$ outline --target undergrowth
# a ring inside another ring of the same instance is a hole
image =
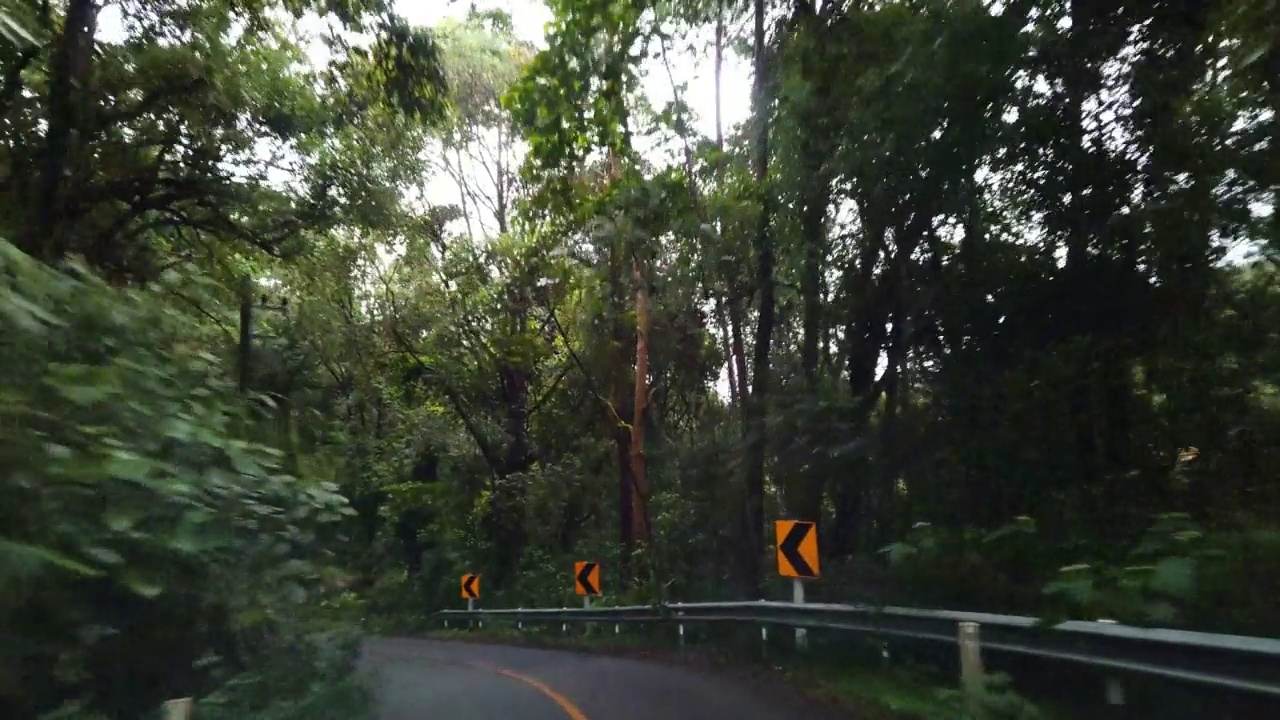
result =
[[[201,720],[356,720],[373,717],[373,695],[367,681],[357,673],[356,665],[360,650],[360,635],[353,633],[327,633],[303,637],[293,642],[280,644],[258,662],[255,669],[235,675],[216,691],[198,701],[193,714]]]

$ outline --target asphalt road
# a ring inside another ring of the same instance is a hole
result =
[[[746,681],[683,667],[644,661],[528,648],[419,640],[395,639],[371,641],[365,648],[365,666],[374,673],[382,720],[807,720],[816,716],[801,706]]]

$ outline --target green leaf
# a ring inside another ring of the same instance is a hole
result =
[[[1085,605],[1095,602],[1099,596],[1091,577],[1076,577],[1057,580],[1046,584],[1043,590],[1044,594],[1060,596],[1074,603]]]
[[[1149,582],[1149,586],[1152,591],[1170,597],[1178,599],[1189,599],[1194,595],[1195,587],[1196,563],[1192,558],[1184,557],[1171,557],[1160,560],[1154,567]]]
[[[153,461],[130,451],[117,449],[111,452],[106,465],[106,470],[111,476],[123,479],[141,481],[145,480],[155,465]]]
[[[105,384],[57,384],[57,390],[64,398],[80,406],[88,406],[102,401],[114,394],[114,388]]]
[[[242,444],[233,444],[228,446],[225,450],[234,470],[242,475],[253,477],[261,476],[263,473],[263,468],[245,449]]]
[[[137,521],[137,518],[131,514],[115,509],[106,511],[104,519],[107,526],[112,532],[123,533],[133,528]]]
[[[45,563],[80,575],[94,577],[102,575],[100,571],[52,549],[0,539],[0,566],[9,569],[19,569],[20,575],[37,569]]]
[[[134,593],[144,598],[151,599],[160,595],[163,589],[160,585],[142,577],[135,573],[127,573],[120,579],[124,586]]]
[[[897,565],[907,560],[918,552],[917,548],[907,543],[901,542],[896,542],[882,548],[879,552],[886,554],[891,565]]]
[[[0,35],[2,35],[11,43],[19,47],[27,47],[39,45],[39,41],[32,35],[21,25],[10,17],[6,12],[0,10]]]
[[[1172,604],[1166,601],[1155,601],[1144,606],[1143,610],[1150,621],[1161,623],[1173,623],[1177,618],[1177,610]]]
[[[61,320],[43,308],[16,293],[6,293],[0,300],[0,310],[16,325],[29,332],[40,333],[49,325],[60,326],[64,324]]]
[[[125,560],[119,553],[109,548],[95,546],[84,549],[84,553],[95,560],[105,565],[114,566],[124,564]]]

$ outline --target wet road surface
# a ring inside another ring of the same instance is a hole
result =
[[[380,707],[380,720],[806,720],[813,716],[801,706],[760,691],[749,682],[674,665],[569,652],[518,647],[406,639],[387,639],[368,642],[365,651],[365,666],[374,672]]]

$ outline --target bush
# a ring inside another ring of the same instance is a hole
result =
[[[274,644],[255,669],[238,674],[213,693],[196,702],[195,714],[202,720],[356,720],[372,716],[372,692],[366,681],[356,673],[361,637],[350,633],[328,633],[300,637]]]
[[[164,294],[180,286],[187,296],[222,293],[216,283],[173,271],[155,288],[115,289],[81,268],[61,272],[43,266],[0,240],[0,442],[0,627],[7,629],[0,651],[0,717],[33,718],[73,701],[112,717],[138,717],[165,699],[208,691],[211,675],[192,666],[199,657],[216,653],[228,668],[248,667],[265,629],[314,600],[325,576],[316,534],[350,510],[333,483],[309,482],[286,471],[283,451],[271,444],[254,405],[239,393],[221,359],[197,348],[218,347],[210,329],[164,300]]]

